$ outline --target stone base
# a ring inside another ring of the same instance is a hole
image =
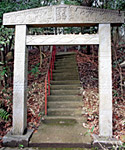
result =
[[[24,147],[28,147],[30,138],[33,132],[33,129],[28,129],[26,134],[24,135],[12,135],[12,133],[11,132],[7,133],[8,134],[4,136],[3,139],[3,146],[8,147],[19,147],[19,144],[23,145]]]
[[[117,140],[117,139],[110,137],[104,137],[93,134],[92,136],[94,140],[93,142],[93,146],[96,147],[104,148],[107,147],[112,148],[114,146],[122,145],[122,142]]]

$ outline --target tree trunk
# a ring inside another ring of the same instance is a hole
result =
[[[91,49],[90,45],[87,45],[87,54],[90,55],[91,55]]]
[[[39,47],[40,51],[40,68],[42,68],[42,58],[43,60],[42,55],[42,46]]]

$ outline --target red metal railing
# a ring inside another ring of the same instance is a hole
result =
[[[47,115],[47,78],[45,78],[45,115]]]
[[[47,115],[47,94],[50,95],[50,80],[54,79],[53,78],[53,72],[52,74],[54,67],[55,58],[56,52],[56,46],[53,46],[52,54],[51,55],[50,59],[50,63],[47,74],[45,78],[45,115]]]

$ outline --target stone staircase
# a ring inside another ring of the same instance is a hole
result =
[[[63,53],[58,53],[56,56],[56,60],[54,66],[53,75],[53,79],[51,82],[51,86],[50,97],[49,95],[47,99],[48,101],[48,114],[45,120],[45,121],[53,123],[54,122],[58,121],[58,123],[60,122],[67,123],[67,121],[79,118],[81,115],[81,110],[80,106],[82,105],[82,97],[80,94],[80,89],[81,87],[79,79],[78,69],[76,59],[76,53],[72,52],[61,52]]]
[[[48,103],[48,113],[44,120],[43,118],[41,124],[38,129],[38,132],[34,134],[33,135],[30,142],[30,146],[41,146],[48,147],[48,145],[51,147],[55,146],[56,147],[81,147],[86,147],[86,145],[90,147],[92,142],[92,139],[89,134],[85,135],[88,131],[89,130],[83,127],[83,122],[87,122],[85,117],[81,115],[82,97],[80,93],[80,89],[81,87],[79,79],[78,70],[76,59],[76,53],[71,52],[67,52],[65,53],[59,53],[56,55],[56,59],[54,68],[53,73],[53,79],[51,82],[51,92],[50,97],[49,95],[47,99]]]

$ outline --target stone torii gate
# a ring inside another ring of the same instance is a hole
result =
[[[112,137],[112,72],[111,49],[111,25],[121,25],[124,21],[124,12],[117,12],[119,11],[100,9],[81,6],[57,5],[55,6],[43,7],[14,12],[3,14],[3,25],[6,26],[15,27],[16,31],[15,32],[15,44],[14,67],[14,79],[13,102],[13,128],[11,133],[11,137],[18,137],[24,135],[28,133],[27,128],[27,76],[28,56],[28,52],[26,46],[31,45],[84,45],[99,44],[99,102],[100,100],[99,107],[99,132],[100,136],[107,137]],[[99,29],[98,34],[94,34],[90,35],[89,34],[81,35],[27,35],[28,27],[62,27],[81,26],[79,27],[86,26],[92,26],[95,25],[99,25]],[[6,140],[10,143],[9,138],[10,135],[6,136]]]

